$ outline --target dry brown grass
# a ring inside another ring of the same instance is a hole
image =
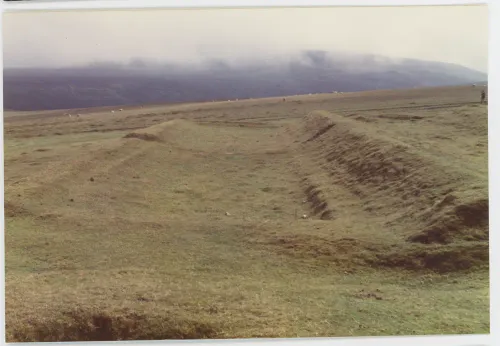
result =
[[[54,112],[7,114],[5,118],[6,309],[8,341],[56,341],[260,337],[398,335],[489,332],[487,130],[487,108],[477,102],[474,88],[450,88],[302,96],[272,99],[131,108],[111,115],[110,109],[79,110],[82,116],[76,119]]]
[[[83,308],[75,308],[65,311],[61,311],[52,319],[35,317],[25,322],[29,323],[29,327],[23,324],[12,326],[11,331],[12,339],[21,342],[58,342],[81,341],[109,341],[132,340],[196,339],[216,338],[219,332],[216,326],[198,321],[172,319],[167,316],[142,315],[132,312],[123,312],[119,315],[115,312],[109,313],[102,311],[90,311]]]
[[[292,133],[299,141],[295,143],[297,152],[309,153],[298,161],[297,169],[305,174],[306,193],[312,206],[312,214],[316,215],[327,207],[331,216],[331,208],[338,210],[334,205],[337,192],[325,193],[327,185],[332,184],[348,190],[343,194],[356,196],[361,200],[356,207],[364,206],[364,211],[368,212],[365,219],[380,216],[386,218],[383,224],[395,234],[404,235],[408,230],[415,229],[408,237],[407,241],[428,244],[435,243],[452,245],[457,242],[463,247],[471,246],[472,256],[462,250],[443,248],[443,256],[437,256],[433,253],[425,254],[426,248],[403,250],[397,260],[387,260],[384,248],[387,244],[387,238],[380,243],[380,254],[374,258],[385,258],[381,261],[369,260],[371,264],[381,263],[393,266],[424,269],[449,270],[467,269],[475,265],[485,266],[488,262],[488,245],[480,243],[488,240],[488,211],[487,184],[471,187],[481,179],[487,183],[487,174],[482,176],[471,167],[458,162],[450,167],[450,161],[437,160],[408,141],[402,141],[396,132],[403,126],[383,123],[384,117],[374,117],[369,125],[324,111],[312,111]],[[311,182],[321,171],[326,171],[324,177],[315,184]],[[456,258],[457,265],[441,265],[440,261],[449,262],[451,258]],[[429,118],[434,124],[442,119]],[[478,154],[485,154],[480,148]],[[464,259],[475,256],[475,259]]]

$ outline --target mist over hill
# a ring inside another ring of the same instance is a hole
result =
[[[234,62],[218,59],[211,59],[198,64],[179,64],[155,62],[137,58],[126,64],[115,62],[97,62],[81,67],[50,69],[37,68],[23,69],[4,69],[4,108],[8,110],[44,110],[138,104],[201,101],[254,98],[337,91],[347,92],[368,90],[457,85],[487,80],[487,74],[453,64],[407,59],[393,59],[372,55],[351,54],[306,50],[288,58],[265,59],[241,62]]]

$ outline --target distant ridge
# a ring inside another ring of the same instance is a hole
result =
[[[393,59],[371,55],[348,55],[323,51],[305,50],[286,60],[255,61],[250,63],[234,63],[213,59],[195,68],[185,65],[150,63],[142,59],[134,59],[128,64],[109,62],[98,62],[81,67],[52,69],[4,69],[4,108],[11,110],[46,110],[158,103],[222,100],[267,97],[338,91],[348,92],[369,90],[461,85],[470,83],[487,84],[478,80],[487,80],[487,74],[453,64],[407,59]]]

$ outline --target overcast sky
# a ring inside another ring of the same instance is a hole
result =
[[[143,10],[9,13],[4,15],[4,67],[77,65],[95,61],[127,61],[137,56],[159,60],[195,62],[208,58],[240,59],[257,57],[264,58],[274,54],[285,55],[304,49],[338,50],[349,52],[371,53],[390,57],[411,58],[455,63],[481,71],[487,72],[488,38],[488,14],[486,6],[372,7],[368,8],[350,7],[275,9]]]

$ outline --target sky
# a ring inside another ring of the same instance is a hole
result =
[[[3,19],[4,67],[59,67],[81,65],[96,61],[114,61],[125,62],[137,57],[159,61],[182,62],[195,64],[205,59],[220,58],[232,61],[249,60],[256,58],[267,59],[273,56],[288,56],[305,49],[375,54],[393,58],[409,58],[454,63],[487,73],[488,55],[488,12],[486,6],[463,6],[389,7],[274,8],[258,9],[120,10],[6,13]]]

